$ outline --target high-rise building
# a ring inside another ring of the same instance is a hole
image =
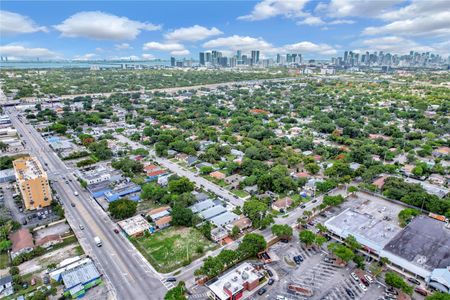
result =
[[[203,65],[204,67],[205,63],[205,54],[204,52],[200,52],[199,55],[199,61],[200,65]]]
[[[211,63],[211,52],[206,52],[206,62]]]
[[[36,157],[27,156],[14,160],[13,163],[17,182],[21,193],[25,208],[28,210],[33,210],[42,208],[51,205],[52,197],[47,175],[42,166]]]
[[[252,50],[251,53],[251,63],[253,64],[257,64],[259,61],[260,51],[258,50]]]
[[[171,63],[171,66],[174,67],[176,66],[176,61],[175,57],[171,57],[170,59]]]
[[[242,57],[242,51],[241,50],[237,50],[236,55],[237,60],[240,61]]]

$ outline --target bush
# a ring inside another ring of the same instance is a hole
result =
[[[117,200],[109,204],[108,210],[115,219],[123,219],[128,218],[132,216],[136,213],[137,206],[137,202],[135,202],[125,198],[124,198]]]

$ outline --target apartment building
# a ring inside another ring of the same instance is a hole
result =
[[[28,156],[17,159],[13,162],[16,177],[26,210],[32,210],[39,209],[50,205],[52,201],[52,197],[47,175],[37,158]]]

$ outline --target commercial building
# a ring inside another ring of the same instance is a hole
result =
[[[384,257],[389,260],[391,267],[423,279],[432,287],[444,292],[450,293],[450,227],[448,221],[444,218],[438,219],[423,215],[417,216],[404,228],[399,226],[398,213],[406,207],[374,195],[362,192],[356,192],[343,205],[347,207],[337,215],[327,220],[324,224],[332,234],[344,239],[350,235],[354,236],[363,247],[363,250],[377,257]]]
[[[209,289],[209,296],[211,299],[222,300],[229,300],[231,299],[236,300],[245,299],[251,295],[253,291],[257,288],[264,279],[264,275],[253,267],[250,263],[244,262],[212,282],[206,284]]]
[[[15,171],[12,169],[7,169],[5,170],[0,170],[0,183],[10,182],[15,181],[16,177],[15,176]]]
[[[19,186],[25,207],[28,210],[34,210],[49,206],[51,204],[52,198],[51,191],[46,173],[43,169],[37,158],[28,156],[14,160],[13,164],[17,181]]]
[[[80,298],[85,295],[86,291],[90,288],[94,287],[102,282],[101,275],[97,269],[93,262],[90,258],[86,258],[82,259],[77,258],[74,262],[57,269],[50,273],[50,277],[57,281],[64,283],[64,296],[74,298]]]

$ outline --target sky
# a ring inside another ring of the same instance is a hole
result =
[[[358,51],[381,51],[405,55],[411,51],[438,53],[446,57],[450,54],[450,0],[317,0],[201,1],[2,1],[0,5],[0,54],[11,59],[62,59],[92,60],[97,59],[145,59],[177,57],[198,59],[198,53],[202,51],[219,50],[230,56],[237,50],[247,53],[253,50],[260,50],[262,57],[272,58],[278,53],[301,53],[304,57],[321,59],[342,56],[345,50]]]

